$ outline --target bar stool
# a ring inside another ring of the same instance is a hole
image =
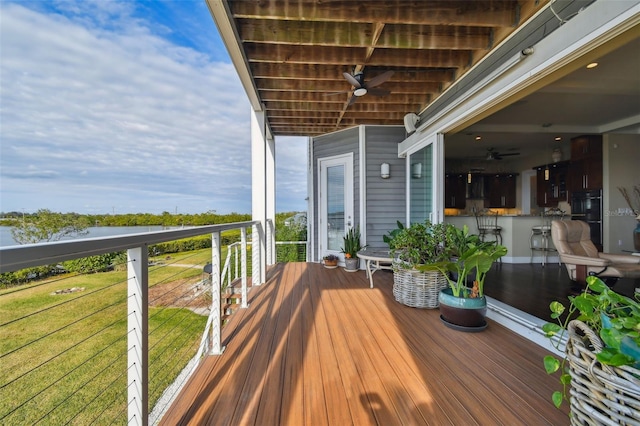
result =
[[[549,247],[549,242],[551,235],[551,222],[554,220],[563,220],[565,212],[556,207],[547,210],[543,210],[541,214],[541,224],[532,227],[530,238],[530,244],[531,256],[530,263],[533,263],[534,251],[541,251],[543,255],[542,266],[544,266],[547,262],[547,257],[549,252],[556,252],[556,248]],[[539,245],[536,244],[537,241]]]
[[[502,229],[497,223],[498,216],[498,212],[494,212],[487,209],[479,210],[475,215],[478,231],[480,239],[484,242],[487,235],[492,235],[497,243],[501,245],[502,243],[501,231]]]

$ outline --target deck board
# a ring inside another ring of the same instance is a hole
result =
[[[162,420],[161,424],[254,425],[327,425],[404,424],[421,425],[568,424],[567,412],[555,409],[549,398],[558,380],[544,373],[541,360],[547,351],[493,322],[482,333],[464,333],[449,329],[440,322],[438,311],[409,308],[396,302],[392,294],[392,273],[380,272],[375,275],[375,288],[370,289],[364,272],[348,273],[341,269],[328,270],[317,264],[289,263],[274,266],[269,272],[269,282],[251,290],[249,308],[238,311],[224,328],[223,339],[226,349],[222,355],[207,357],[191,378]]]

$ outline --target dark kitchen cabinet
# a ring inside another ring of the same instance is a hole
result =
[[[460,173],[449,173],[445,175],[445,208],[449,208],[464,209],[466,206],[466,195],[467,175]]]
[[[516,173],[510,173],[508,174],[501,174],[489,175],[485,177],[485,193],[487,197],[487,207],[492,208],[516,208]]]
[[[540,207],[556,207],[560,201],[568,201],[569,187],[569,171],[570,161],[563,161],[561,162],[538,166],[534,168],[537,172],[537,178],[536,182],[537,190],[537,205]]]
[[[571,157],[569,183],[571,192],[589,190],[598,190],[602,189],[603,180],[602,161],[602,137],[598,135],[574,137],[571,142]]]
[[[595,157],[602,157],[602,135],[585,135],[577,137],[571,139],[571,160],[575,161]]]

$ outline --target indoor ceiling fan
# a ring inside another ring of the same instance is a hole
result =
[[[487,150],[487,154],[485,158],[485,159],[489,161],[492,160],[502,160],[504,156],[509,156],[520,155],[520,153],[518,152],[506,153],[501,153],[497,151],[493,148],[488,148]]]
[[[363,72],[358,72],[354,74],[343,73],[344,78],[354,87],[352,95],[349,100],[349,105],[352,105],[360,97],[369,94],[376,96],[385,96],[391,93],[389,90],[376,87],[390,79],[394,72],[395,71],[387,71],[376,76],[369,81],[365,81],[364,74]],[[351,93],[351,90],[350,90],[332,93],[331,94]]]

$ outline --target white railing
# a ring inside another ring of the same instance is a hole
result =
[[[211,235],[212,241],[211,268],[211,311],[206,328],[206,335],[201,340],[199,357],[209,354],[221,354],[224,349],[221,344],[222,313],[221,308],[221,293],[222,279],[240,278],[242,282],[242,307],[247,307],[247,227],[252,229],[253,251],[252,277],[254,286],[261,284],[265,265],[260,264],[260,247],[270,247],[274,242],[259,240],[273,233],[264,233],[259,222],[252,221],[127,235],[121,236],[6,247],[0,249],[0,273],[12,272],[27,268],[56,264],[69,260],[122,251],[127,251],[127,282],[126,307],[127,334],[126,354],[127,360],[126,371],[121,372],[127,376],[126,388],[119,391],[128,394],[126,405],[122,407],[122,415],[126,414],[127,423],[145,425],[149,423],[149,272],[148,247],[152,245],[202,235]],[[230,246],[235,255],[228,255],[225,264],[221,266],[220,232],[240,229],[241,241]],[[13,407],[36,403],[32,401],[18,401]],[[0,412],[0,418],[8,419],[10,414]],[[0,383],[0,392],[4,392],[5,383]],[[5,355],[0,352],[0,364]],[[0,324],[0,334],[4,324]],[[123,420],[109,419],[115,422]],[[194,364],[190,363],[191,372]],[[52,422],[64,421],[57,419]],[[198,359],[194,358],[197,365]]]

